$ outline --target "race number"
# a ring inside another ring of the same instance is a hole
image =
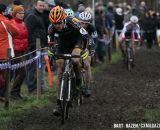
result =
[[[81,28],[80,31],[81,34],[84,35],[88,34],[88,32],[83,28]]]

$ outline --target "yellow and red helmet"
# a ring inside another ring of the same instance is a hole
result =
[[[64,10],[61,6],[56,6],[52,8],[49,15],[49,19],[51,23],[58,23],[64,20],[66,17],[67,16]]]

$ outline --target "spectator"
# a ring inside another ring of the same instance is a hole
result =
[[[122,30],[123,28],[123,24],[124,16],[122,8],[117,8],[116,11],[114,18],[115,16],[115,29],[118,30]]]
[[[112,2],[109,2],[108,7],[105,13],[105,28],[107,28],[109,33],[109,37],[111,37],[111,36],[114,31],[115,17],[114,18],[115,11],[114,10],[114,6]]]
[[[79,4],[78,7],[77,13],[76,11],[75,13],[75,17],[78,18],[80,13],[84,11],[85,10],[85,6],[83,4]]]
[[[11,5],[7,7],[6,12],[6,17],[9,17],[7,18],[12,19],[12,11],[14,7],[19,5],[23,5],[21,1],[22,0],[13,0],[12,4]]]
[[[145,2],[143,1],[142,0],[138,9],[139,19],[139,23],[142,30],[144,29],[144,25],[143,27],[144,24],[143,24],[145,17],[146,12],[147,14],[148,9]]]
[[[23,23],[24,14],[24,10],[23,6],[15,6],[13,9],[12,14],[13,18],[12,20],[18,29],[19,33],[19,35],[17,36],[13,36],[13,40],[14,46],[15,56],[17,57],[21,56],[25,54],[28,48],[28,31],[26,26],[24,22]],[[11,91],[11,97],[15,99],[22,99],[22,96],[20,94],[21,86],[26,76],[26,69],[27,68],[23,67],[18,69],[15,71],[15,78]],[[24,57],[20,57],[22,58],[18,58],[13,61],[14,63],[14,64],[25,61],[26,58]]]
[[[42,0],[38,0],[35,4],[35,6],[33,10],[26,16],[25,21],[26,25],[28,29],[28,43],[29,51],[31,52],[36,50],[36,38],[40,38],[42,48],[47,46],[47,35],[43,17],[43,13],[45,8],[45,2]],[[27,83],[28,83],[29,92],[31,92],[36,89],[36,63],[34,63],[29,67],[28,72],[28,79]],[[44,75],[42,74],[41,84],[41,88],[44,88],[44,81],[43,77]],[[33,53],[30,56],[31,60],[37,54]]]
[[[15,36],[18,35],[18,31],[17,29],[12,22],[7,19],[4,15],[6,9],[6,5],[2,4],[0,4],[0,61],[1,59],[0,64],[2,63],[2,60],[6,60],[7,58],[7,49],[11,47],[9,45],[10,39],[8,37],[9,32],[13,35],[11,36]],[[6,85],[5,80],[6,80],[7,72],[6,70],[0,70],[0,96],[3,97],[4,95]]]
[[[131,16],[132,16],[132,10],[130,5],[127,5],[127,6],[124,12],[124,23],[128,22],[129,21]]]
[[[45,27],[46,29],[46,33],[48,33],[48,28],[50,23],[49,19],[49,15],[50,11],[55,5],[55,4],[54,0],[45,0],[45,7],[43,15]]]
[[[143,25],[145,33],[145,37],[147,41],[146,45],[147,47],[147,49],[151,49],[153,44],[154,36],[154,32],[155,24],[152,18],[151,13],[149,10],[146,14],[146,16],[143,23],[145,25]]]
[[[98,40],[96,49],[96,53],[97,57],[96,62],[100,63],[103,62],[104,62],[105,48],[105,42],[101,40],[104,39],[104,35],[107,34],[107,33],[104,27],[104,18],[103,20],[104,16],[104,11],[100,9],[97,9],[95,12],[95,24],[98,35]]]

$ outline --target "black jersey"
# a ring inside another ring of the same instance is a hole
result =
[[[93,24],[89,24],[86,29],[86,30],[91,37],[93,38],[97,38],[98,37],[96,28]]]
[[[85,29],[81,27],[78,19],[70,17],[67,17],[64,21],[64,28],[62,30],[58,31],[55,27],[51,25],[49,28],[49,33],[51,40],[56,40],[56,41],[58,44],[57,52],[60,53],[71,53],[72,50],[77,46],[83,49],[85,49],[86,48],[88,43],[89,43],[89,38],[88,33]]]
[[[52,40],[53,39],[56,37],[58,40],[58,42],[63,43],[69,44],[71,43],[75,43],[77,40],[78,39],[84,35],[85,31],[86,30],[81,27],[78,19],[70,17],[67,17],[64,21],[64,27],[61,31],[55,30],[57,29],[53,27],[55,26],[50,26],[49,29],[49,34]],[[83,32],[84,30],[84,34]]]

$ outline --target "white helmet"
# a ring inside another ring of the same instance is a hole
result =
[[[130,20],[132,23],[137,23],[138,21],[138,17],[136,16],[132,16],[131,15]]]
[[[117,7],[116,12],[118,15],[122,15],[123,13],[123,12],[122,8],[118,8]]]
[[[72,9],[68,8],[69,9],[64,9],[67,16],[69,16],[73,17],[74,15],[74,13]]]
[[[79,14],[79,19],[83,21],[90,22],[92,18],[92,17],[91,13],[87,12],[83,12]]]

